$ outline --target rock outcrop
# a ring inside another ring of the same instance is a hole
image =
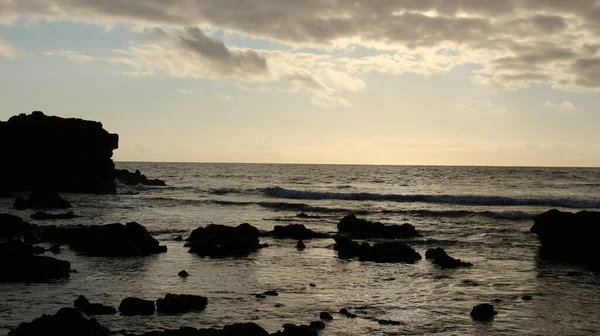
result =
[[[67,336],[104,336],[110,334],[110,330],[102,326],[94,319],[86,319],[77,309],[71,308],[62,308],[54,315],[45,315],[30,322],[21,324],[15,329],[8,333],[9,336],[54,336],[58,335]]]
[[[23,237],[27,241],[31,241],[34,239],[37,228],[36,226],[24,221],[24,220],[17,216],[5,213],[0,215],[0,238],[18,238]]]
[[[338,258],[343,259],[357,258],[362,261],[369,261],[387,263],[394,263],[398,262],[407,263],[414,263],[417,261],[422,259],[421,255],[409,246],[401,242],[390,242],[376,243],[372,245],[366,242],[360,243],[343,236],[338,236],[334,238],[336,242],[334,249],[336,249],[338,253]]]
[[[151,186],[166,186],[166,183],[164,181],[157,179],[149,179],[138,170],[133,173],[125,169],[116,169],[115,172],[117,180],[126,185],[137,185],[139,184]]]
[[[69,262],[45,256],[37,256],[36,254],[43,253],[45,249],[26,244],[18,240],[10,240],[0,244],[0,281],[9,282],[41,282],[69,277],[71,269]]]
[[[473,308],[470,314],[470,315],[474,320],[479,321],[487,321],[492,320],[497,313],[494,309],[494,306],[490,304],[484,303],[486,304],[480,304],[474,307]]]
[[[542,246],[542,256],[550,258],[560,260],[591,264],[595,266],[600,266],[600,244],[597,243],[600,238],[600,212],[588,211],[583,211],[576,213],[564,212],[554,209],[541,214],[536,217],[535,222],[530,231],[536,234]]]
[[[450,268],[469,267],[473,264],[469,262],[463,262],[462,260],[453,258],[449,256],[443,248],[431,248],[426,251],[425,255],[426,259],[430,259],[432,263],[442,268],[443,269]]]
[[[38,111],[29,115],[23,114],[11,117],[7,122],[0,122],[0,155],[3,163],[0,167],[0,185],[5,192],[47,190],[59,192],[86,193],[95,193],[99,194],[116,192],[114,182],[115,174],[112,151],[118,148],[118,135],[109,133],[103,129],[102,123],[72,118],[49,117]]]
[[[122,300],[119,306],[118,310],[124,315],[134,316],[135,315],[150,315],[154,314],[155,310],[155,306],[154,301],[146,300],[138,298],[133,297],[129,297]]]
[[[74,307],[78,309],[88,315],[112,315],[118,313],[116,308],[97,303],[90,303],[88,299],[85,296],[81,295],[74,301]]]
[[[385,225],[379,222],[371,222],[361,218],[357,218],[353,213],[343,218],[337,225],[338,232],[357,239],[370,238],[411,238],[419,235],[415,227],[409,224],[395,225]]]
[[[291,224],[289,225],[276,225],[270,235],[274,238],[281,239],[307,240],[315,238],[324,238],[328,235],[317,233],[307,228],[302,224]]]
[[[27,198],[20,197],[16,198],[14,203],[13,208],[18,210],[37,209],[66,209],[71,207],[71,203],[61,198],[59,194],[55,192],[49,191],[32,191]]]
[[[166,252],[166,246],[161,246],[157,240],[148,232],[144,226],[134,222],[131,222],[124,225],[119,223],[102,225],[62,227],[54,226],[48,226],[43,228],[42,233],[43,240],[58,243],[67,243],[70,248],[84,253],[90,256],[119,257],[142,256]]]
[[[181,295],[168,293],[165,297],[156,301],[157,312],[167,315],[173,315],[182,314],[194,311],[197,312],[204,310],[208,302],[207,298],[202,296],[181,294]]]
[[[189,252],[198,254],[199,256],[218,257],[245,257],[263,247],[259,242],[259,233],[258,229],[244,222],[236,227],[213,224],[195,229],[187,240],[186,246],[190,248]]]

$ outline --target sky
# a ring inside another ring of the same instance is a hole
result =
[[[535,166],[600,166],[600,1],[594,0],[380,0],[358,1],[336,0],[128,0],[0,0],[0,120],[39,109],[47,114],[101,121],[107,131],[121,135],[115,161],[187,162],[237,162]]]

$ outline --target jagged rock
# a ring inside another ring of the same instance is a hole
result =
[[[124,257],[133,256],[143,256],[166,252],[166,246],[160,246],[158,241],[148,232],[144,226],[134,222],[124,224],[115,224],[84,226],[74,226],[68,227],[46,226],[42,231],[42,238],[47,241],[61,243],[67,243],[71,249],[83,252],[88,255],[93,256],[102,256],[111,257],[120,256]]]
[[[90,303],[86,297],[81,294],[74,302],[74,307],[78,309],[88,315],[112,315],[117,313],[117,310],[115,308],[97,303]]]
[[[178,276],[183,277],[188,277],[189,275],[187,271],[185,270],[183,270],[179,272],[178,275]]]
[[[548,258],[590,264],[594,266],[600,267],[600,244],[597,243],[600,238],[600,212],[588,211],[582,211],[577,213],[563,212],[553,209],[536,216],[535,222],[530,231],[536,234],[542,246],[542,256]]]
[[[7,191],[53,190],[59,192],[88,193],[115,193],[114,178],[114,165],[112,161],[112,151],[118,147],[118,135],[109,133],[104,130],[101,123],[73,118],[69,119],[45,116],[42,112],[36,111],[29,115],[22,114],[12,117],[6,122],[0,122],[0,156],[5,164],[0,165],[0,185]]]
[[[166,183],[164,181],[157,179],[149,179],[138,170],[133,173],[125,169],[116,169],[115,172],[116,178],[122,183],[126,185],[137,185],[139,184],[151,186],[166,186]]]
[[[325,235],[317,233],[307,228],[302,224],[292,224],[284,226],[278,225],[274,226],[274,229],[271,234],[274,238],[281,239],[309,240],[315,238],[324,238]]]
[[[76,215],[71,211],[64,213],[55,214],[47,213],[42,211],[38,211],[36,212],[30,216],[31,219],[40,220],[48,220],[67,219],[71,219],[79,217]]]
[[[44,256],[36,256],[35,254],[40,252],[40,248],[29,245],[17,240],[11,240],[0,244],[0,281],[13,282],[40,282],[64,278],[68,278],[70,274],[70,262]],[[43,253],[46,250],[41,247]]]
[[[205,297],[194,295],[188,295],[166,294],[164,298],[156,301],[157,312],[168,315],[172,315],[181,314],[193,311],[199,312],[205,309],[208,302],[207,298]]]
[[[259,242],[259,231],[254,227],[246,223],[233,227],[213,224],[195,229],[187,240],[186,246],[190,247],[189,253],[195,253],[201,256],[218,257],[243,257],[263,247]]]
[[[94,319],[87,319],[77,310],[73,308],[62,308],[54,315],[45,315],[30,322],[20,324],[16,329],[12,330],[7,334],[10,336],[54,336],[58,335],[65,336],[102,336],[109,335],[110,330],[102,326]]]
[[[486,304],[480,304],[474,307],[473,308],[470,314],[470,315],[474,320],[481,321],[488,321],[494,318],[494,317],[497,313],[494,309],[493,305],[485,303]]]
[[[35,235],[34,232],[38,227],[26,222],[22,219],[20,217],[8,214],[0,214],[0,238],[15,238],[24,237],[27,241],[33,240]]]
[[[342,259],[357,258],[362,261],[384,262],[391,263],[395,262],[412,263],[422,259],[421,255],[409,246],[401,242],[393,242],[375,243],[374,245],[364,242],[361,244],[346,237],[340,236],[336,236],[335,239],[336,243],[334,248],[338,250],[338,258]]]
[[[306,248],[306,246],[303,242],[302,240],[298,240],[298,241],[295,247],[296,247],[296,248],[301,250]]]
[[[326,312],[322,312],[319,314],[319,318],[323,320],[333,320],[333,316],[330,313]]]
[[[310,326],[304,325],[285,324],[281,327],[283,327],[283,331],[279,331],[271,335],[274,336],[317,336],[318,334],[315,328],[311,328]]]
[[[338,312],[346,317],[350,318],[354,318],[358,317],[358,316],[350,312],[349,312],[347,308],[341,308]]]
[[[350,214],[345,217],[337,224],[338,232],[349,236],[353,238],[408,238],[415,237],[419,235],[414,226],[409,224],[395,225],[387,225],[377,222],[371,222],[364,219],[358,218],[353,214]]]
[[[443,248],[432,248],[427,250],[425,255],[426,259],[431,259],[432,263],[442,268],[442,269],[449,268],[469,267],[472,266],[472,263],[466,262],[461,261],[460,259],[456,259],[448,255]]]
[[[154,314],[155,310],[155,306],[154,301],[146,300],[133,297],[130,297],[123,299],[119,306],[118,310],[125,315],[150,315]]]

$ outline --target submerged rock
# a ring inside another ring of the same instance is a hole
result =
[[[71,219],[79,217],[77,216],[71,211],[64,213],[55,214],[47,213],[42,211],[38,211],[36,212],[30,216],[31,219],[40,220],[48,220],[67,219]]]
[[[118,310],[125,315],[150,315],[154,314],[155,310],[155,306],[154,301],[146,300],[133,297],[130,297],[123,299],[119,306]]]
[[[32,191],[26,199],[19,196],[15,201],[13,208],[18,210],[35,209],[63,209],[70,208],[71,206],[70,202],[67,201],[60,197],[58,193],[50,191]]]
[[[181,294],[183,295],[173,294],[166,294],[164,298],[156,301],[157,312],[168,315],[172,315],[181,314],[193,311],[199,312],[205,309],[208,302],[207,298],[202,296],[193,295],[189,295]]]
[[[53,190],[59,192],[103,194],[116,192],[114,182],[114,164],[111,158],[113,150],[118,148],[118,135],[105,132],[101,123],[72,118],[65,118],[45,116],[42,112],[36,111],[29,115],[23,114],[11,117],[7,122],[0,122],[0,155],[3,163],[0,167],[0,186],[6,191]]]
[[[274,238],[281,239],[309,240],[315,238],[323,238],[327,235],[320,234],[313,231],[307,228],[302,224],[291,224],[286,226],[278,225],[274,226],[274,229],[271,234]]]
[[[422,259],[421,255],[409,246],[401,242],[388,242],[371,244],[364,242],[361,244],[346,237],[338,236],[334,238],[336,242],[335,247],[338,252],[338,258],[343,259],[357,258],[362,261],[367,261],[393,263],[397,262],[408,263],[413,263]]]
[[[345,217],[337,224],[338,232],[349,236],[353,238],[411,238],[419,235],[414,226],[409,224],[395,225],[385,225],[379,222],[371,222],[364,219],[358,218],[353,214],[350,214]]]
[[[126,185],[137,185],[139,184],[151,186],[166,186],[166,183],[164,181],[157,179],[149,179],[138,170],[133,173],[125,169],[115,169],[115,177],[122,183]]]
[[[451,268],[468,267],[472,266],[472,263],[466,262],[461,261],[460,259],[456,259],[448,255],[443,248],[431,248],[426,251],[425,255],[426,259],[430,259],[433,264],[437,265],[443,269],[447,268]]]
[[[41,282],[69,277],[71,268],[69,262],[45,256],[34,255],[45,251],[45,249],[29,245],[17,240],[12,240],[0,244],[0,281],[11,282]]]
[[[160,245],[158,241],[148,232],[144,226],[134,222],[131,222],[124,225],[119,223],[115,224],[84,226],[65,227],[49,226],[43,228],[42,233],[43,239],[51,242],[68,243],[70,248],[84,253],[91,256],[119,257],[138,256],[143,256],[166,252],[166,247]]]
[[[490,304],[484,303],[486,304],[480,304],[474,307],[473,308],[470,314],[470,315],[474,320],[481,321],[488,321],[494,318],[494,317],[498,313],[494,310],[494,306]]]
[[[10,336],[55,336],[59,335],[64,336],[104,336],[110,334],[110,330],[102,326],[94,319],[87,319],[77,310],[73,308],[62,308],[54,315],[45,315],[30,322],[20,324],[16,329],[12,330],[7,334]]]
[[[597,243],[600,238],[600,212],[588,211],[582,211],[577,213],[563,212],[553,209],[536,216],[535,222],[530,231],[536,234],[542,246],[542,256],[553,259],[583,263],[587,263],[596,266],[600,266],[600,244]]]
[[[187,240],[186,246],[190,247],[189,253],[195,253],[201,256],[216,257],[244,257],[256,251],[262,247],[259,242],[259,233],[258,229],[246,223],[234,227],[213,224],[195,229]]]
[[[78,309],[88,315],[112,315],[117,313],[117,310],[115,308],[97,303],[90,303],[86,297],[81,294],[74,302],[74,307]]]

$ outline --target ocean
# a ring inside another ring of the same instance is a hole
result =
[[[150,178],[159,178],[168,182],[166,187],[130,186],[118,185],[118,195],[62,195],[74,205],[73,211],[81,218],[41,222],[28,219],[32,212],[11,210],[13,199],[0,199],[0,211],[18,215],[35,224],[85,225],[135,221],[143,225],[168,248],[168,253],[136,258],[103,258],[78,255],[64,247],[57,258],[70,261],[76,271],[68,280],[36,284],[0,283],[0,335],[5,335],[11,327],[68,306],[81,294],[93,301],[117,307],[123,298],[131,296],[155,300],[167,293],[204,295],[210,300],[205,311],[177,316],[97,316],[99,322],[114,331],[138,333],[182,326],[218,327],[235,322],[253,321],[273,333],[285,323],[307,323],[317,320],[321,311],[331,312],[334,318],[319,335],[595,335],[600,333],[600,275],[582,266],[549,261],[539,258],[539,241],[529,230],[536,215],[552,208],[570,211],[600,210],[600,168],[541,168],[341,165],[235,164],[181,163],[117,163],[117,168],[139,169]],[[405,241],[422,255],[430,247],[442,247],[452,256],[473,263],[473,267],[443,271],[424,259],[414,264],[386,264],[338,259],[331,238],[305,241],[307,248],[301,252],[295,248],[296,241],[260,238],[270,245],[244,259],[209,259],[188,253],[182,242],[172,241],[177,235],[187,237],[193,229],[213,223],[229,225],[248,223],[262,230],[272,230],[274,226],[298,223],[318,232],[335,233],[338,220],[351,212],[359,217],[390,224],[411,223],[422,235]],[[493,302],[498,314],[491,323],[474,322],[469,315],[471,308],[478,303],[490,303],[497,298],[503,302]],[[276,289],[280,296],[259,299],[251,294]],[[359,316],[351,320],[336,313],[344,307]],[[379,325],[378,318],[397,321],[400,325]],[[191,275],[187,279],[176,276],[183,268]],[[533,300],[522,300],[522,295],[531,295]],[[298,218],[299,213],[309,214],[309,218]]]

